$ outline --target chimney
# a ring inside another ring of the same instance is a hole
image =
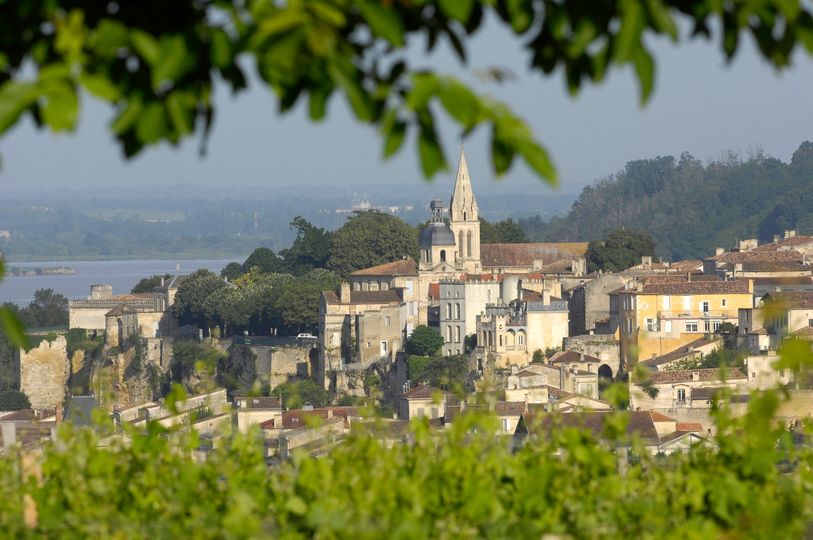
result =
[[[692,374],[692,381],[694,381],[696,382],[700,380],[700,373],[697,371],[693,371]]]
[[[721,247],[717,247],[716,249],[715,247],[715,256],[718,256],[723,254],[724,252],[725,254],[725,249]]]
[[[650,256],[642,256],[641,258],[641,262],[642,266],[647,267],[651,267],[652,263],[652,257]]]
[[[339,297],[341,303],[346,304],[350,303],[351,299],[350,285],[349,282],[343,281],[340,286],[340,299]]]
[[[794,237],[797,235],[797,231],[795,230],[785,230],[784,233],[784,237],[785,239]]]
[[[165,278],[162,276],[160,279],[160,287],[162,287],[162,289],[165,285]]]
[[[781,237],[780,235],[776,234],[774,235],[773,236],[773,243],[777,243],[780,241]]]
[[[741,263],[735,263],[734,267],[734,271],[735,277],[737,274],[741,274],[743,271],[743,264]]]

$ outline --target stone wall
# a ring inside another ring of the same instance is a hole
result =
[[[563,341],[564,349],[581,353],[598,358],[603,364],[607,364],[611,368],[613,377],[617,375],[620,368],[620,352],[619,343],[613,335],[600,335],[585,335],[566,337]]]
[[[314,348],[309,345],[284,344],[286,345],[246,345],[256,356],[256,368],[257,376],[263,381],[267,381],[272,389],[278,385],[287,381],[291,378],[308,378],[314,374],[312,363],[315,362]],[[234,347],[230,350],[230,354],[236,354],[240,347]]]
[[[26,351],[18,349],[16,363],[19,369],[20,390],[27,395],[34,409],[54,409],[64,401],[66,394],[66,387],[70,370],[67,352],[67,343],[64,336],[59,336],[52,342],[43,340],[38,347]]]

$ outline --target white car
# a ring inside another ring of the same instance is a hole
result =
[[[316,339],[316,336],[313,335],[309,333],[299,333],[296,337],[296,339]]]

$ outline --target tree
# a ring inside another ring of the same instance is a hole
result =
[[[285,271],[285,265],[283,260],[279,257],[269,248],[261,247],[253,251],[242,265],[243,272],[247,273],[253,268],[257,267],[261,272],[270,273],[281,273]]]
[[[0,391],[0,411],[15,411],[19,410],[30,409],[31,405],[28,397],[22,392],[10,389]]]
[[[153,292],[155,288],[160,286],[163,280],[168,280],[172,277],[169,273],[161,275],[157,274],[147,278],[143,278],[132,288],[131,293],[134,294]]]
[[[410,226],[397,217],[377,211],[369,211],[355,214],[340,228],[333,233],[330,243],[330,254],[327,263],[327,268],[344,277],[357,270],[398,260],[407,256],[417,260],[418,252],[418,235],[416,229]]]
[[[238,278],[244,274],[243,265],[239,263],[235,262],[230,262],[222,269],[220,275],[225,279],[232,281]]]
[[[55,293],[53,289],[48,288],[35,291],[34,300],[26,307],[18,312],[23,322],[30,327],[47,327],[68,326],[68,300],[63,294]]]
[[[469,369],[468,368],[468,358],[464,355],[455,355],[430,358],[414,376],[410,373],[410,379],[413,384],[425,383],[437,388],[448,391],[462,391],[467,389]],[[411,363],[409,368],[412,369]]]
[[[610,233],[605,241],[601,242],[595,241],[589,243],[587,253],[588,270],[592,272],[599,270],[614,272],[618,272],[640,263],[641,256],[655,256],[655,242],[649,234],[642,232],[629,231],[621,229]]]
[[[444,343],[443,339],[437,331],[425,325],[419,325],[414,328],[412,333],[407,339],[405,350],[409,355],[423,356],[432,356],[436,355]]]
[[[220,277],[208,270],[202,269],[192,273],[181,283],[176,294],[175,301],[172,307],[173,313],[180,324],[191,324],[207,330],[213,321],[207,314],[206,307],[206,302],[210,295],[220,288],[226,287],[226,283]]]
[[[522,243],[529,242],[527,235],[520,225],[511,219],[504,220],[493,224],[481,217],[480,222],[481,243],[485,244],[500,243]]]
[[[328,404],[329,396],[328,392],[323,388],[310,379],[291,382],[286,382],[279,385],[272,391],[272,395],[279,396],[284,406],[289,409],[294,409],[301,408],[306,402],[315,407],[323,407]]]
[[[316,227],[300,216],[296,216],[290,224],[297,231],[297,235],[291,247],[280,251],[280,256],[284,261],[286,270],[294,275],[302,275],[313,269],[324,267],[329,255],[331,233],[324,228]]]

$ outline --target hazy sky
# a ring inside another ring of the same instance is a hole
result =
[[[470,43],[469,65],[461,72],[446,51],[425,58],[422,47],[413,47],[412,54],[419,64],[472,80],[474,71],[493,65],[507,67],[519,76],[517,81],[479,86],[481,90],[505,101],[528,121],[539,139],[550,150],[559,171],[562,191],[573,192],[594,180],[619,170],[630,160],[689,151],[704,161],[729,148],[743,153],[756,146],[786,161],[802,140],[813,139],[813,59],[798,53],[792,68],[780,74],[757,58],[749,39],[734,62],[727,66],[717,48],[702,40],[676,47],[666,42],[656,44],[657,80],[654,95],[646,108],[639,108],[638,88],[630,70],[615,72],[600,87],[586,87],[577,97],[568,96],[560,74],[548,78],[528,73],[520,45],[491,23]],[[267,90],[257,84],[234,99],[225,88],[218,88],[216,121],[207,158],[197,157],[198,140],[188,140],[177,149],[164,145],[149,148],[134,160],[126,161],[107,130],[112,111],[85,96],[80,126],[75,134],[58,136],[37,132],[28,121],[0,140],[3,167],[0,171],[0,186],[83,186],[192,183],[204,186],[261,186],[394,183],[408,186],[422,181],[415,148],[410,141],[394,159],[381,161],[381,143],[374,129],[353,122],[343,99],[333,97],[325,123],[311,124],[302,105],[284,118],[277,114],[275,103]],[[492,183],[487,133],[481,129],[466,140],[466,152],[472,178],[484,187]],[[526,168],[515,165],[498,188],[508,191],[546,191]],[[459,135],[446,122],[443,137],[451,163],[457,160]],[[452,172],[435,178],[444,184],[451,181]]]

